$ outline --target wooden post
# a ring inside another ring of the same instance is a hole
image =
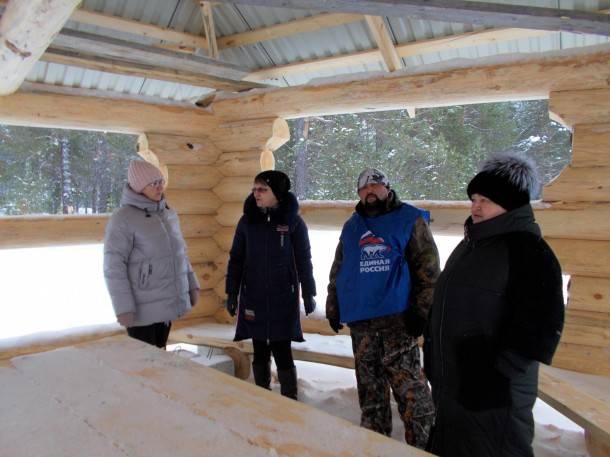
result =
[[[28,74],[52,41],[55,35],[59,32],[81,0],[30,0],[26,1],[12,0],[7,5],[0,20],[0,72],[0,96],[11,94],[18,89]]]

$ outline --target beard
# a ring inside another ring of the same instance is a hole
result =
[[[379,214],[381,212],[385,209],[386,201],[379,199],[375,194],[370,194],[366,196],[363,204],[365,209],[368,214],[373,215]],[[370,195],[375,198],[369,200]]]

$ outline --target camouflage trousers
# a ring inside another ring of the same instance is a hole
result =
[[[434,419],[434,406],[429,387],[421,369],[420,356],[417,339],[407,334],[404,328],[396,328],[377,330],[355,330],[351,328],[351,334],[355,363],[359,402],[361,410],[361,426],[389,436],[392,431],[392,421],[390,403],[390,388],[397,403],[399,413],[405,428],[405,439],[408,444],[425,449]]]

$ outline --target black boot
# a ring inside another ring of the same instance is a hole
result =
[[[287,369],[277,369],[278,379],[280,383],[281,389],[281,395],[297,400],[297,376],[296,367],[292,367]]]
[[[271,373],[270,366],[270,362],[262,365],[252,363],[253,374],[256,385],[266,389],[270,390]]]

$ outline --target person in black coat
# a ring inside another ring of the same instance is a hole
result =
[[[467,192],[471,202],[471,216],[465,222],[465,237],[452,253],[437,283],[424,345],[424,368],[431,385],[436,409],[436,421],[428,445],[428,451],[444,457],[503,457],[507,456],[534,457],[532,443],[534,434],[533,407],[537,394],[539,362],[550,364],[560,338],[564,317],[561,268],[551,249],[542,238],[530,204],[530,193],[537,191],[538,181],[534,167],[529,161],[516,156],[505,155],[489,158],[468,186]]]
[[[233,316],[237,314],[235,341],[253,338],[254,356],[252,365],[255,382],[259,386],[270,390],[270,359],[272,352],[276,363],[282,395],[297,399],[297,376],[291,349],[291,341],[304,342],[300,321],[299,289],[301,289],[306,315],[315,311],[316,288],[312,268],[309,237],[307,227],[298,213],[298,203],[295,196],[290,192],[290,181],[287,175],[279,171],[264,171],[255,177],[253,190],[244,203],[244,213],[237,226],[231,249],[226,282],[227,310]]]

